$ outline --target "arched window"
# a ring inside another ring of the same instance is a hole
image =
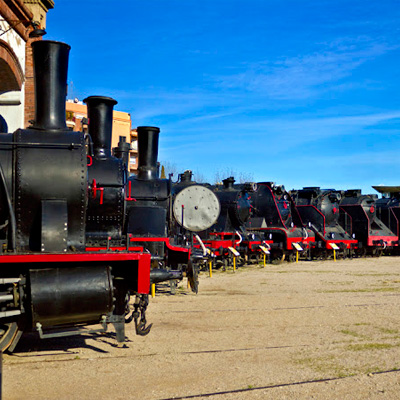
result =
[[[2,40],[0,40],[0,132],[4,132],[13,131],[23,125],[23,107],[21,104],[21,90],[24,79],[24,74],[17,57],[9,45],[9,44]]]

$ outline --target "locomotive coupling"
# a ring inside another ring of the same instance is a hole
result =
[[[134,310],[132,314],[135,324],[136,334],[141,336],[145,336],[151,331],[152,323],[146,327],[146,317],[145,315],[148,304],[149,304],[148,295],[140,295],[136,296],[134,304]]]

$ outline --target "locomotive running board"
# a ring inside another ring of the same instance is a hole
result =
[[[42,327],[41,323],[36,323],[36,328],[39,334],[40,338],[41,339],[45,339],[61,337],[75,336],[87,334],[102,333],[103,333],[107,332],[108,327],[105,319],[101,321],[103,328],[90,330],[80,329],[73,329],[66,331],[57,331],[55,330],[50,332],[54,332],[52,333],[44,333]]]

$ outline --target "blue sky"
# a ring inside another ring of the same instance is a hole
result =
[[[115,109],[131,113],[134,126],[151,125],[161,127],[159,159],[175,164],[179,170],[191,169],[212,182],[217,172],[232,171],[257,181],[275,181],[289,189],[309,186],[334,187],[338,189],[362,188],[364,192],[372,192],[371,185],[400,185],[400,2],[396,0],[366,1],[338,0],[212,0],[55,0],[55,8],[47,14],[47,39],[64,41],[71,45],[69,77],[70,97],[84,98],[89,95],[105,95],[114,97],[119,103]]]

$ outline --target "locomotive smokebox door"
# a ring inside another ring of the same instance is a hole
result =
[[[66,252],[68,244],[68,221],[67,202],[62,200],[42,200],[42,215],[41,238],[41,252]]]
[[[192,185],[181,190],[176,196],[173,207],[174,216],[177,222],[186,229],[195,232],[206,230],[216,223],[217,220],[220,213],[220,203],[216,195],[208,188],[198,185]]]

